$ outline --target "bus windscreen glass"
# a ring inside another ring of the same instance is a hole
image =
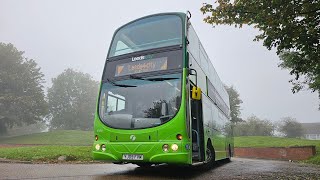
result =
[[[139,129],[157,126],[167,122],[173,118],[180,108],[181,100],[181,73],[177,73],[173,74],[160,75],[145,77],[142,79],[131,79],[121,80],[113,82],[107,81],[102,84],[99,108],[100,117],[103,122],[110,127],[121,129]]]
[[[176,15],[158,15],[144,18],[133,22],[122,27],[118,30],[114,36],[109,53],[108,57],[112,57],[144,50],[157,48],[170,46],[182,44],[182,21],[180,17]]]

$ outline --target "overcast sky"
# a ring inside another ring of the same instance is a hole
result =
[[[51,83],[51,79],[59,74],[65,69],[70,67],[91,74],[95,80],[100,80],[107,52],[114,30],[120,26],[134,19],[147,15],[164,12],[182,12],[191,11],[192,15],[191,21],[211,60],[223,82],[228,85],[234,85],[243,101],[242,108],[242,117],[247,117],[254,114],[261,118],[276,121],[283,117],[289,116],[294,117],[301,122],[320,122],[320,111],[317,110],[319,101],[316,94],[306,91],[292,95],[289,72],[278,68],[279,60],[274,50],[270,51],[263,47],[261,42],[252,42],[258,31],[250,27],[240,29],[228,26],[219,26],[214,28],[202,21],[203,16],[199,10],[203,1],[195,1],[149,0],[125,1],[121,0],[113,1],[82,1],[76,0],[72,1],[54,0],[49,1],[39,0],[18,1],[12,0],[0,0],[0,42],[12,43],[20,50],[25,51],[25,56],[36,60],[46,77],[48,87]]]

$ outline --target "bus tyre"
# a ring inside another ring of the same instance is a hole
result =
[[[229,143],[228,148],[228,154],[227,161],[230,162],[231,161],[232,153],[231,146]]]
[[[206,149],[206,151],[207,157],[205,163],[205,169],[209,169],[214,166],[215,162],[215,152],[211,144],[209,142]]]

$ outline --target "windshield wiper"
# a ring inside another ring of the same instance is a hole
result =
[[[162,124],[163,122],[168,120],[174,116],[172,115],[162,115],[164,116],[160,116],[159,119],[161,120]]]
[[[139,76],[135,75],[130,75],[130,78],[133,79],[141,80],[150,81],[161,81],[170,80],[179,79],[177,78],[168,78],[170,77],[166,78],[161,77],[155,78],[143,78]]]
[[[145,79],[139,76],[135,75],[130,75],[131,80],[132,79],[145,80]]]
[[[143,80],[154,81],[161,81],[170,80],[179,79],[177,78],[165,78],[159,77],[161,78],[153,78],[145,79]]]
[[[106,80],[112,84],[112,85],[120,87],[126,87],[124,88],[129,87],[138,87],[133,85],[132,85],[118,84],[108,79]]]

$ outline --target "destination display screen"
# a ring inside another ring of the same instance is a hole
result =
[[[111,79],[116,78],[120,78],[131,75],[138,74],[148,73],[165,72],[163,71],[181,70],[182,72],[183,52],[180,48],[168,51],[151,53],[143,54],[136,54],[132,56],[118,57],[112,58],[106,61],[106,66],[104,71],[103,80]]]
[[[167,57],[160,57],[162,58],[157,58],[153,59],[143,60],[131,62],[117,65],[116,67],[115,76],[121,76],[135,74],[139,73],[156,71],[163,70],[167,70],[168,68],[168,66]]]

